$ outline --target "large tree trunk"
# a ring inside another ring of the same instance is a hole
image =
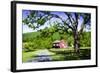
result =
[[[79,35],[77,31],[73,33],[75,34],[73,35],[74,37],[74,48],[76,53],[79,53],[80,52],[80,48],[79,39]]]

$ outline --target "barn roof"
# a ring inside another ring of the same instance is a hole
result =
[[[57,40],[52,43],[58,43],[62,41],[59,40]]]

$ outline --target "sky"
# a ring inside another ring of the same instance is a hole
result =
[[[51,20],[46,22],[44,25],[45,26],[42,26],[37,30],[41,29],[45,29],[43,28],[48,27],[50,26],[49,23],[50,21],[50,23],[54,23],[56,21],[61,22],[61,20],[57,18],[52,18]],[[32,30],[34,29],[30,28],[26,25],[22,24],[23,28],[23,33],[33,32],[38,31],[36,30]],[[52,12],[50,13],[58,15],[64,20],[66,20],[67,16],[62,12],[58,12],[54,11],[56,12]],[[28,18],[26,17],[30,14],[30,10],[22,10],[22,19]],[[80,29],[80,27],[83,20],[84,19],[80,18],[78,28],[79,31]],[[88,31],[87,29],[86,31]]]
[[[22,24],[23,29],[23,33],[31,32],[35,31],[34,30],[30,28],[26,25]],[[29,10],[22,10],[22,19],[28,18],[26,17],[30,14]]]

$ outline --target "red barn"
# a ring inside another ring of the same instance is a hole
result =
[[[66,44],[64,40],[57,40],[53,42],[53,48],[67,48],[68,47],[67,44],[67,42]]]

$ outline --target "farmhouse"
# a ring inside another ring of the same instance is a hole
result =
[[[66,44],[64,40],[57,40],[53,42],[53,48],[67,48],[68,47],[67,42]]]

